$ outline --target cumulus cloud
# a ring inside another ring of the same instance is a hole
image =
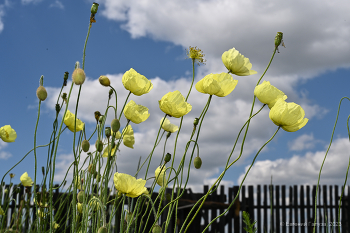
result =
[[[40,2],[43,0],[21,0],[21,3],[25,5],[28,4],[35,4]]]
[[[55,2],[49,5],[51,6],[48,7],[55,7],[63,10],[64,8],[64,6],[62,2],[58,0],[55,0]]]
[[[289,149],[292,151],[298,151],[312,149],[316,146],[317,143],[321,143],[322,142],[321,140],[317,140],[315,139],[313,134],[311,133],[309,134],[304,134],[300,136],[294,140],[288,143]]]
[[[203,162],[201,169],[195,169],[190,161],[191,155],[197,156],[197,149],[193,150],[193,144],[191,144],[185,156],[185,171],[190,168],[189,185],[195,189],[201,190],[198,184],[202,185],[204,181],[211,185],[213,176],[217,175],[225,165],[228,159],[239,131],[248,118],[251,106],[254,84],[247,78],[240,80],[235,90],[228,96],[221,98],[214,96],[211,101],[208,112],[205,116],[198,141],[200,147],[199,154]],[[150,93],[140,96],[131,95],[128,101],[132,100],[149,108],[150,117],[145,122],[138,124],[131,124],[135,132],[135,141],[134,150],[121,145],[118,155],[117,164],[118,172],[132,174],[136,171],[139,158],[144,161],[152,150],[159,127],[159,121],[165,114],[159,109],[158,102],[169,91],[179,90],[185,97],[190,87],[190,80],[185,78],[170,81],[166,81],[158,77],[150,78],[154,86]],[[94,131],[96,122],[93,112],[98,111],[104,114],[108,97],[109,88],[100,85],[98,79],[87,78],[82,87],[79,105],[78,117],[86,123],[86,130],[88,135]],[[268,117],[268,109],[266,108],[251,121],[249,134],[246,139],[245,156],[235,164],[240,165],[264,144],[277,128]],[[201,114],[209,95],[197,92],[194,87],[187,101],[194,107],[184,118],[175,156],[175,169],[179,164],[185,152],[186,144],[190,137],[193,127],[193,120]],[[122,74],[107,74],[111,81],[111,85],[116,89],[118,98],[117,115],[119,116],[122,106],[129,92],[121,84]],[[68,152],[58,156],[56,181],[63,179],[66,169],[73,161],[73,156],[67,156]],[[47,87],[47,92],[51,93],[44,103],[46,111],[53,111],[60,88]],[[157,167],[163,154],[164,137],[160,144],[154,151],[148,177],[152,174]],[[70,111],[74,112],[79,87],[74,85],[69,106]],[[174,149],[175,134],[168,139],[165,153],[169,152],[174,156]],[[230,160],[237,158],[240,148],[241,136]],[[107,115],[107,126],[114,117],[114,113],[110,112]],[[180,119],[170,118],[171,123],[179,125]],[[146,169],[142,169],[138,177],[144,178]],[[121,122],[122,129],[127,123],[123,115]],[[263,105],[257,102],[254,111],[258,110]],[[68,130],[64,137],[74,137]],[[64,92],[68,92],[71,82],[69,82]],[[115,105],[114,95],[109,103]],[[224,184],[231,184],[230,181],[223,180]],[[244,97],[245,92],[251,92]],[[91,139],[92,145],[96,139]],[[200,79],[196,78],[195,82]]]
[[[278,185],[282,184],[291,185],[297,184],[312,185],[317,184],[318,175],[323,160],[326,153],[326,147],[325,150],[314,152],[306,152],[303,156],[295,155],[291,158],[283,159],[259,161],[255,163],[248,175],[245,184],[269,184],[272,175],[274,184]],[[324,165],[321,176],[320,182],[323,184],[343,184],[345,179],[346,172],[349,161],[349,154],[350,146],[348,138],[340,138],[335,140],[334,140]],[[241,175],[238,180],[239,184],[242,181],[244,174]],[[248,171],[248,165],[245,170]]]
[[[350,43],[348,39],[350,35],[349,14],[350,2],[343,0],[338,0],[330,2],[312,0],[307,2],[297,1],[286,1],[282,3],[277,0],[267,2],[255,0],[241,2],[225,0],[173,1],[147,0],[140,2],[124,0],[106,0],[100,5],[104,5],[102,14],[109,19],[122,22],[122,27],[130,33],[133,38],[144,37],[149,37],[159,40],[168,41],[186,48],[191,45],[197,45],[207,54],[207,58],[220,60],[222,52],[234,46],[251,59],[254,69],[262,73],[274,48],[274,38],[278,30],[283,32],[286,48],[281,48],[273,63],[273,69],[267,73],[274,76],[298,74],[298,78],[309,78],[328,70],[332,70],[342,67],[349,67],[350,57],[347,52],[350,48]]]
[[[2,150],[6,147],[7,147],[8,143],[5,142],[1,140],[0,143],[0,159],[6,160],[11,157],[12,157],[12,154],[8,152]]]

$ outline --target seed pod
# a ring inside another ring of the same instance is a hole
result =
[[[199,119],[197,118],[195,118],[193,123],[195,126],[198,125]]]
[[[85,152],[89,151],[90,144],[88,140],[83,140],[82,143],[82,150]]]
[[[96,14],[97,13],[99,4],[94,2],[92,5],[91,9],[91,13],[94,14]]]
[[[200,157],[196,157],[194,160],[194,166],[196,169],[200,169],[201,165],[202,165],[202,161]]]

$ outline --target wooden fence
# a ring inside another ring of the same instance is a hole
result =
[[[297,233],[312,232],[314,226],[316,226],[316,232],[339,232],[338,225],[341,233],[350,233],[350,210],[349,206],[350,200],[349,196],[350,190],[350,186],[347,186],[345,192],[348,196],[343,196],[340,211],[340,217],[338,214],[339,200],[341,193],[341,187],[337,186],[320,186],[318,194],[317,217],[315,222],[315,206],[314,199],[316,192],[316,186],[283,186],[258,185],[256,186],[243,186],[240,192],[238,199],[233,202],[235,195],[238,191],[238,186],[230,187],[226,191],[224,186],[220,186],[216,191],[209,195],[203,204],[197,215],[189,226],[188,225],[193,215],[198,209],[198,205],[195,206],[196,202],[209,190],[209,186],[204,186],[203,193],[193,193],[191,189],[181,190],[176,190],[175,196],[180,192],[184,192],[176,207],[177,217],[175,222],[175,212],[173,212],[169,227],[167,232],[175,233],[186,230],[182,226],[188,226],[188,228],[186,232],[195,233],[204,231],[210,233],[243,233],[245,225],[242,218],[243,211],[248,212],[252,220],[257,222],[255,225],[258,233],[269,232],[292,232]],[[9,219],[0,228],[5,229],[15,216],[11,216],[19,209],[22,193],[24,192],[22,185],[19,193],[12,193],[13,200],[10,204],[5,217]],[[32,217],[23,224],[23,230],[28,229],[36,217],[35,205],[27,205],[28,213]],[[61,225],[59,232],[70,232],[70,225],[68,221]],[[113,232],[117,232],[118,226],[117,218],[114,218],[113,225]],[[57,200],[62,195],[57,188],[54,194],[54,199]],[[161,217],[161,222],[165,222],[168,212],[164,211]],[[207,227],[210,222],[222,213],[223,216],[214,221],[209,227]],[[109,212],[110,206],[107,206],[107,221],[109,221]],[[149,232],[151,226],[144,226],[145,232]],[[150,222],[154,222],[153,215],[150,215]],[[152,198],[154,200],[158,193],[153,193]],[[167,189],[165,193],[171,193],[172,189]],[[162,206],[166,205],[168,201],[163,201]],[[117,213],[117,217],[122,213]],[[61,227],[66,224],[66,228]],[[157,201],[156,205],[160,205]],[[176,225],[176,232],[174,231]]]

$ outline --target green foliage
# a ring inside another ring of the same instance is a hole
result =
[[[255,233],[257,230],[257,228],[254,228],[254,224],[255,225],[257,221],[254,221],[252,224],[250,218],[249,213],[248,213],[245,211],[243,211],[243,221],[246,225],[246,227],[244,227],[244,230],[249,233]]]

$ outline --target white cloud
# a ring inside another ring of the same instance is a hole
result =
[[[320,143],[321,141],[315,139],[313,134],[311,133],[309,134],[304,134],[300,136],[294,140],[288,143],[289,149],[292,151],[297,151],[313,149],[317,143]]]
[[[3,18],[5,15],[5,8],[6,4],[2,4],[4,5],[0,5],[0,33],[3,31],[4,27]]]
[[[8,152],[2,150],[6,147],[7,147],[8,143],[4,142],[5,141],[0,140],[0,160],[3,159],[1,160],[6,160],[11,157],[12,157],[12,154]]]
[[[238,133],[248,117],[250,111],[253,91],[255,84],[249,79],[242,79],[235,90],[229,95],[223,98],[213,97],[208,111],[204,119],[198,142],[200,147],[199,154],[203,162],[201,169],[196,170],[191,163],[191,175],[188,183],[195,188],[206,180],[209,184],[213,176],[217,175],[226,163]],[[118,172],[133,174],[136,170],[139,157],[144,161],[151,151],[159,128],[159,121],[165,114],[159,109],[158,102],[162,96],[170,91],[179,90],[185,97],[190,86],[190,80],[183,78],[172,81],[165,81],[158,77],[151,79],[154,86],[150,93],[142,96],[132,96],[128,99],[149,108],[150,117],[143,123],[136,125],[132,123],[135,133],[135,149],[131,149],[121,145],[117,160]],[[88,135],[95,129],[94,111],[99,111],[104,114],[108,97],[109,88],[104,87],[99,84],[98,79],[91,79],[87,78],[82,87],[79,105],[78,118],[87,123],[86,127]],[[246,143],[244,150],[244,156],[235,164],[240,165],[263,145],[277,128],[270,120],[268,116],[268,109],[266,108],[252,120]],[[175,166],[176,170],[184,154],[184,149],[190,137],[193,127],[193,120],[200,115],[207,101],[208,95],[197,92],[194,87],[188,100],[193,107],[191,112],[184,117],[184,119],[175,157]],[[121,83],[122,74],[112,75],[107,74],[111,81],[111,85],[115,88],[118,94],[118,116],[128,93]],[[67,167],[73,160],[72,156],[63,155],[63,157],[59,156],[61,162],[57,163],[58,173],[56,177],[57,181],[63,177]],[[49,97],[44,103],[46,111],[51,110],[56,103],[56,99],[60,89],[47,87]],[[164,139],[155,150],[150,168],[150,175],[156,169],[163,154]],[[75,110],[75,102],[77,98],[78,86],[73,86],[69,108],[73,113]],[[177,135],[173,135],[168,139],[166,152],[173,154],[174,142]],[[187,171],[194,144],[191,144],[185,158],[185,171]],[[237,158],[239,150],[242,135],[230,160]],[[170,118],[171,123],[179,125],[180,119]],[[107,122],[111,122],[114,113],[109,112]],[[139,177],[145,177],[145,168],[140,173]],[[66,132],[65,137],[73,137],[71,132]],[[121,125],[124,126],[126,122],[122,115]],[[67,86],[63,92],[68,92],[71,82]],[[114,105],[115,100],[113,96],[110,103]],[[256,106],[255,112],[261,107]],[[196,149],[193,156],[197,155]],[[94,138],[91,144],[95,142]]]
[[[21,3],[25,5],[28,4],[35,4],[40,2],[43,0],[21,0]]]
[[[317,184],[317,181],[320,168],[326,152],[326,149],[322,151],[318,151],[314,153],[308,152],[303,156],[295,155],[291,158],[283,159],[259,161],[255,163],[248,175],[244,183],[245,185],[250,184],[269,184],[270,182],[271,176],[273,176],[272,184],[284,184],[288,185],[301,184]],[[349,160],[349,154],[350,146],[348,138],[340,138],[335,140],[334,140],[325,162],[322,172],[320,182],[323,184],[343,184],[345,180],[345,176]],[[242,181],[244,174],[241,174],[238,180],[239,184]],[[247,172],[249,166],[245,167]]]
[[[283,75],[298,75],[298,78],[307,78],[328,70],[333,70],[340,67],[349,67],[350,59],[348,52],[350,48],[350,43],[348,39],[350,35],[349,14],[350,2],[345,0],[337,0],[333,2],[312,0],[307,2],[301,1],[262,1],[258,0],[244,1],[216,0],[207,0],[189,1],[183,0],[175,1],[145,0],[141,2],[125,0],[106,0],[100,5],[104,5],[103,15],[109,19],[123,22],[123,28],[129,32],[133,38],[146,36],[159,40],[168,41],[186,48],[190,46],[198,46],[207,54],[207,60],[217,60],[218,65],[222,53],[230,48],[235,47],[243,54],[251,58],[254,69],[262,73],[269,59],[274,48],[274,37],[278,31],[283,31],[286,48],[280,48],[281,53],[277,54],[272,64],[273,69],[269,70],[268,75],[278,76]]]
[[[57,0],[55,0],[55,2],[49,5],[51,6],[48,7],[56,7],[60,9],[64,9],[64,6],[61,1]]]

